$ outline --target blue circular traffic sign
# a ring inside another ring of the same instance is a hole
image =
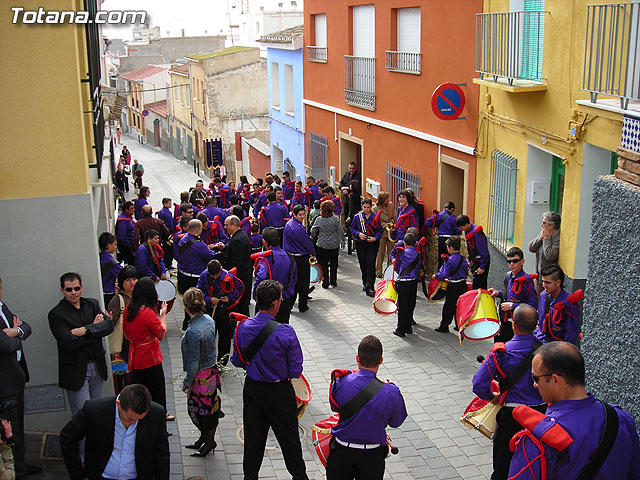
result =
[[[437,87],[432,95],[431,102],[432,110],[437,117],[443,120],[454,120],[460,116],[465,106],[465,96],[461,88],[457,85],[453,83],[444,83]]]

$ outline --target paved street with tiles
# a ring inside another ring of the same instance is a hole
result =
[[[374,313],[371,299],[362,292],[356,256],[340,253],[337,289],[316,288],[309,303],[310,310],[303,314],[292,311],[291,322],[300,340],[304,356],[304,374],[311,386],[313,397],[300,423],[300,432],[309,479],[326,478],[311,441],[311,426],[330,415],[328,392],[330,373],[335,368],[354,368],[357,345],[364,335],[373,334],[383,342],[384,360],[378,377],[391,379],[400,389],[405,399],[409,417],[399,429],[387,429],[394,445],[399,448],[399,454],[388,458],[386,478],[395,479],[487,479],[491,472],[491,442],[483,436],[462,426],[458,419],[472,398],[471,379],[478,366],[476,355],[486,354],[491,345],[490,341],[459,343],[456,335],[433,332],[439,322],[442,304],[428,304],[420,291],[415,316],[418,325],[413,327],[414,334],[401,338],[394,336],[396,315],[381,316]],[[183,374],[180,346],[183,312],[178,299],[168,317],[169,331],[163,344],[169,411],[177,416],[177,422],[169,424],[172,468],[172,478],[204,477],[218,480],[242,478],[242,405],[243,371],[234,367],[226,368],[223,373],[222,407],[226,415],[221,421],[216,436],[218,448],[205,459],[191,458],[184,446],[196,439],[198,435],[187,414],[185,395],[181,392]],[[145,169],[144,183],[151,188],[150,202],[155,210],[160,207],[161,198],[167,195],[177,200],[179,192],[193,185],[198,177],[185,163],[155,149],[138,144],[126,135],[123,140]],[[283,458],[275,440],[271,434],[261,471],[261,479],[289,479]]]

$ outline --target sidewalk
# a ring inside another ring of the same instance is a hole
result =
[[[476,355],[486,355],[492,342],[468,342],[459,347],[456,335],[433,332],[440,320],[441,304],[428,304],[420,292],[416,309],[414,334],[401,339],[392,335],[397,316],[381,316],[374,313],[370,299],[362,293],[356,257],[341,252],[337,288],[329,290],[318,288],[313,292],[309,311],[300,315],[295,307],[290,318],[302,345],[304,357],[304,374],[311,386],[313,396],[300,423],[300,433],[309,479],[326,478],[311,441],[311,425],[331,414],[328,402],[329,376],[333,368],[356,368],[355,359],[357,346],[362,337],[371,333],[381,339],[384,347],[384,360],[379,373],[379,378],[389,378],[398,385],[404,395],[409,416],[400,428],[387,430],[394,445],[399,448],[399,454],[388,458],[386,479],[487,479],[491,472],[491,442],[478,433],[463,427],[458,420],[472,398],[471,379],[478,367]],[[242,478],[242,405],[243,371],[232,366],[223,371],[222,405],[226,416],[221,420],[216,436],[218,447],[214,454],[204,459],[190,457],[186,446],[199,436],[187,414],[186,397],[180,388],[183,376],[180,346],[183,312],[179,297],[167,318],[169,330],[162,344],[167,382],[168,410],[177,416],[176,423],[169,423],[171,455],[171,479],[201,477],[221,480]],[[188,189],[198,178],[190,167],[169,155],[123,137],[133,155],[145,167],[144,184],[151,188],[150,204],[157,210],[163,196],[177,200],[180,191]],[[261,471],[261,479],[290,479],[275,438],[271,434]]]

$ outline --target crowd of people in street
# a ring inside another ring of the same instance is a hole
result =
[[[61,301],[49,312],[49,326],[58,346],[59,384],[66,391],[73,417],[61,432],[61,448],[71,478],[169,478],[169,447],[165,422],[176,419],[167,409],[161,342],[167,333],[167,316],[178,290],[184,309],[182,355],[188,414],[201,435],[189,446],[194,457],[205,457],[216,450],[215,434],[223,417],[220,369],[229,361],[246,372],[243,395],[244,449],[243,466],[245,479],[258,479],[269,428],[273,429],[292,479],[308,479],[298,432],[296,397],[290,380],[302,376],[303,352],[289,317],[296,304],[300,315],[308,311],[311,298],[311,265],[320,264],[322,289],[337,288],[339,250],[356,251],[364,296],[375,298],[377,285],[389,275],[397,296],[397,325],[392,334],[406,338],[420,319],[415,310],[419,284],[428,296],[428,282],[446,289],[438,333],[447,334],[452,323],[457,331],[456,305],[465,291],[479,289],[498,300],[500,330],[492,348],[473,379],[473,392],[481,399],[501,407],[493,437],[493,479],[594,478],[640,478],[640,447],[633,419],[625,410],[599,402],[585,391],[585,363],[576,345],[580,336],[580,293],[564,289],[564,273],[558,265],[560,217],[555,211],[544,214],[540,235],[529,243],[529,250],[536,255],[535,273],[524,272],[524,251],[515,245],[506,254],[508,269],[501,286],[489,287],[490,251],[486,233],[465,214],[456,215],[454,202],[446,202],[442,211],[429,212],[411,189],[400,190],[394,199],[384,191],[375,200],[362,196],[360,174],[353,162],[336,189],[321,179],[292,180],[287,171],[280,177],[269,173],[251,184],[244,175],[237,184],[215,176],[207,188],[201,179],[176,202],[167,196],[155,215],[148,201],[152,191],[142,183],[144,169],[124,146],[114,181],[122,200],[114,234],[106,231],[98,237],[105,313],[98,300],[82,296],[82,277],[71,271],[60,276]],[[399,427],[408,415],[399,387],[377,379],[383,351],[381,340],[369,334],[359,343],[355,370],[339,369],[331,373],[330,405],[341,417],[332,430],[327,467],[327,479],[383,478],[388,451],[386,426]],[[1,316],[7,327],[0,334],[0,375],[0,403],[14,401],[1,417],[4,431],[15,439],[13,454],[18,479],[39,469],[24,463],[23,393],[28,372],[21,344],[32,331],[0,302]],[[102,385],[108,378],[106,355],[127,367],[129,384],[112,397],[102,397]],[[136,200],[126,200],[128,171],[135,172]],[[108,337],[109,353],[103,349],[103,337]]]

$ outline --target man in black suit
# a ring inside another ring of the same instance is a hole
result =
[[[115,329],[111,318],[102,312],[96,299],[82,297],[82,283],[80,275],[73,272],[62,274],[60,279],[61,291],[63,298],[48,314],[50,328],[58,343],[59,386],[67,391],[72,414],[80,410],[87,399],[100,397],[103,384],[107,379],[107,369],[102,337],[107,336]]]
[[[63,429],[60,434],[60,441],[63,457],[70,476],[71,480],[114,478],[146,480],[168,480],[170,471],[169,460],[169,447],[166,430],[165,409],[160,405],[151,401],[150,393],[144,385],[134,384],[124,388],[118,396],[89,400]],[[86,450],[84,466],[80,457],[79,446],[82,439],[86,439]]]
[[[251,254],[251,243],[249,238],[245,232],[241,229],[241,221],[236,215],[229,215],[224,222],[224,227],[229,237],[229,241],[226,246],[221,242],[215,245],[216,249],[224,250],[225,255],[222,262],[225,269],[237,268],[236,276],[244,283],[244,293],[236,307],[237,312],[244,315],[249,315],[249,303],[251,298],[252,286],[252,269],[253,265],[250,258]]]
[[[43,470],[39,467],[25,464],[24,425],[24,391],[25,383],[29,381],[29,375],[26,360],[22,346],[22,341],[26,340],[31,334],[31,327],[13,314],[1,300],[2,292],[2,281],[0,278],[0,404],[7,404],[9,401],[11,406],[3,411],[3,418],[11,422],[15,444],[12,447],[16,473],[16,478],[22,478],[28,475],[39,473]]]

